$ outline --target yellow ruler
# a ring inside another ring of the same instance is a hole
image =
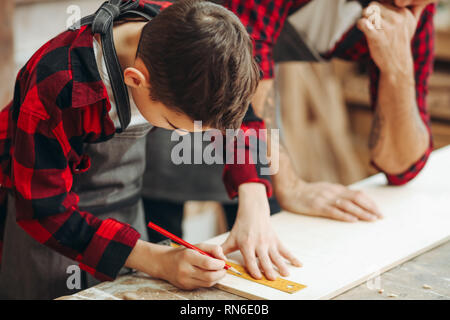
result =
[[[228,261],[225,262],[235,269],[241,273],[239,275],[231,270],[227,270],[227,273],[231,274],[238,277],[254,282],[291,294],[303,289],[307,287],[306,285],[300,284],[286,279],[280,278],[275,279],[277,280],[268,280],[263,274],[261,279],[254,279],[251,275],[247,273],[246,269],[242,266],[238,264]]]
[[[234,272],[230,269],[226,271],[229,274],[235,276],[254,282],[282,291],[287,293],[292,294],[301,290],[307,287],[306,285],[300,284],[286,279],[280,278],[275,279],[277,280],[268,280],[263,274],[261,279],[255,279],[248,273],[244,267],[236,263],[231,262],[227,261],[225,262],[240,273],[240,274]],[[175,243],[171,242],[171,247],[178,247],[179,245]]]

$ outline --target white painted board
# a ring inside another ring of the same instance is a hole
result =
[[[351,186],[363,190],[376,201],[385,218],[375,222],[366,222],[348,223],[293,214],[285,212],[275,215],[271,219],[280,239],[305,265],[301,268],[290,267],[290,275],[287,279],[307,285],[307,288],[293,294],[285,293],[229,274],[218,284],[218,288],[252,299],[329,299],[381,273],[450,239],[450,146],[433,152],[427,164],[418,177],[405,186],[398,187],[386,186],[386,179],[381,173]],[[238,251],[229,255],[230,260],[243,264],[242,257]],[[223,234],[206,242],[221,244],[229,234]]]

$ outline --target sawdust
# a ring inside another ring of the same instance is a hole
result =
[[[117,298],[125,300],[178,300],[181,298],[165,290],[152,288],[141,288],[135,291],[125,291],[119,292],[114,294]]]
[[[215,288],[200,288],[195,290],[189,291],[183,290],[173,287],[168,290],[168,291],[180,296],[182,296],[190,300],[211,300],[209,299],[218,300],[231,300],[244,299],[231,294],[224,291],[218,290]]]
[[[141,281],[143,280],[139,281],[139,279],[131,278],[127,278],[129,279],[126,279],[120,282],[121,285],[135,285],[139,283],[139,282],[143,282]]]

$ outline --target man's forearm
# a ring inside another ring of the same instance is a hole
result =
[[[396,74],[380,72],[377,106],[374,116],[371,133],[369,139],[369,146],[372,159],[377,166],[384,171],[390,174],[398,174],[402,173],[406,170],[424,154],[429,144],[429,134],[426,127],[421,118],[417,107],[415,85],[413,71],[411,66],[411,70]]]

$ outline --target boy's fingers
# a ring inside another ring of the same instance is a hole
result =
[[[221,246],[224,254],[226,255],[227,254],[237,250],[238,248],[233,238],[229,236],[226,240]]]
[[[212,255],[217,258],[224,260],[226,260],[226,257],[221,246],[218,246],[216,245],[211,252]]]
[[[289,276],[289,271],[284,260],[278,252],[277,248],[271,248],[269,252],[270,257],[274,265],[277,266],[281,276],[285,276],[283,277]]]
[[[203,244],[198,244],[197,247],[203,251],[208,253],[209,254],[210,254],[216,258],[224,260],[226,260],[226,258],[223,252],[223,250],[221,246],[213,244],[201,243]]]
[[[204,286],[208,287],[213,285],[222,279],[226,274],[226,270],[224,269],[217,271],[206,271],[202,269],[198,268],[194,266],[194,269],[191,277],[199,281],[203,282]]]
[[[255,255],[255,251],[253,248],[245,247],[246,248],[241,248],[241,252],[245,263],[245,265],[251,276],[257,279],[261,279],[262,276],[257,264],[256,256]]]
[[[194,245],[203,251],[210,253],[214,250],[217,245],[205,243],[199,243]]]
[[[189,261],[192,265],[202,269],[212,271],[216,271],[224,268],[225,264],[226,263],[222,260],[216,259],[202,254],[196,251],[193,251],[191,257]]]
[[[268,248],[264,248],[258,247],[257,252],[258,258],[265,275],[267,279],[271,280],[275,280],[276,278],[275,272],[273,268],[272,263],[269,257],[268,252]]]
[[[294,266],[298,267],[302,267],[303,266],[301,262],[285,247],[280,243],[278,247],[278,251],[281,255],[283,257],[287,260]]]

